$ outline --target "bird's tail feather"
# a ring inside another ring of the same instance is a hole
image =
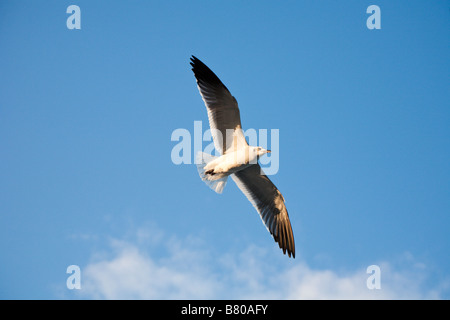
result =
[[[202,152],[198,152],[196,156],[196,163],[199,174],[202,180],[213,190],[218,193],[222,193],[227,181],[228,175],[222,178],[216,179],[212,178],[210,175],[205,173],[204,167],[210,162],[216,159],[218,157]]]

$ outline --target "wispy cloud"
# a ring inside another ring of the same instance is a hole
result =
[[[106,255],[100,255],[83,268],[82,289],[80,293],[84,298],[105,299],[439,299],[443,288],[424,289],[426,266],[416,262],[414,266],[407,270],[397,270],[390,262],[380,262],[382,287],[378,290],[369,290],[366,285],[368,275],[364,267],[344,274],[331,270],[315,270],[304,261],[297,261],[293,264],[281,268],[268,263],[266,250],[255,247],[250,247],[238,253],[228,253],[218,256],[196,244],[196,239],[186,239],[180,240],[174,237],[164,241],[165,254],[152,254],[148,246],[157,242],[159,246],[164,242],[152,236],[143,229],[139,229],[135,241],[124,241],[115,239],[110,241],[110,252]]]

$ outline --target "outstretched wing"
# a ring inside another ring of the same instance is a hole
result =
[[[243,170],[239,171],[232,175],[234,181],[257,210],[266,227],[285,254],[287,253],[289,257],[295,257],[295,246],[293,232],[283,196],[272,182],[261,170],[260,164],[254,164]]]
[[[224,84],[220,80],[206,65],[197,58],[192,55],[191,62],[192,70],[194,73],[201,96],[207,108],[209,123],[215,147],[221,154],[225,154],[228,150],[236,150],[247,145],[245,138],[242,131],[239,108],[236,100],[231,94]]]

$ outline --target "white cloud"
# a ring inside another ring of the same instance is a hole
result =
[[[217,284],[211,274],[200,264],[195,262],[196,256],[201,260],[197,253],[187,251],[183,249],[166,258],[154,259],[134,245],[113,241],[112,245],[114,253],[112,258],[92,262],[83,269],[83,289],[81,293],[95,299],[181,299],[189,297],[193,299],[204,299],[213,294]]]
[[[158,237],[166,240],[163,248],[167,250],[166,254],[148,254],[148,247],[142,248],[139,239],[148,239],[140,228],[136,242],[112,240],[110,256],[100,255],[83,269],[82,288],[80,293],[84,298],[107,299],[438,299],[441,289],[423,290],[425,265],[415,262],[416,267],[406,270],[395,270],[391,263],[385,262],[380,263],[381,273],[381,289],[369,290],[366,285],[368,275],[364,266],[359,270],[342,274],[332,270],[315,270],[302,260],[281,268],[268,263],[266,252],[259,248],[251,247],[237,254],[228,253],[218,257],[206,249],[199,249],[195,239],[185,239],[181,241],[173,237],[169,240],[165,237]],[[163,241],[159,239],[157,244],[161,246]]]

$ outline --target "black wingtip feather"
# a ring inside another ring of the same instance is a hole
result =
[[[288,257],[296,258],[295,257],[295,244],[293,236],[292,228],[289,222],[285,223],[287,222],[278,221],[277,225],[276,232],[277,233],[273,234],[274,239],[278,244],[280,248],[283,252],[283,255],[287,253]]]
[[[221,86],[227,90],[228,91],[226,87],[212,70],[208,67],[199,59],[193,55],[192,55],[190,59],[191,60],[190,65],[192,66],[192,70],[196,79],[197,79],[197,82],[200,82],[208,84],[214,86]]]
[[[289,222],[285,223],[277,220],[274,231],[270,232],[273,237],[274,241],[278,244],[283,253],[289,255],[287,256],[295,259],[295,244],[293,236],[292,228]]]

